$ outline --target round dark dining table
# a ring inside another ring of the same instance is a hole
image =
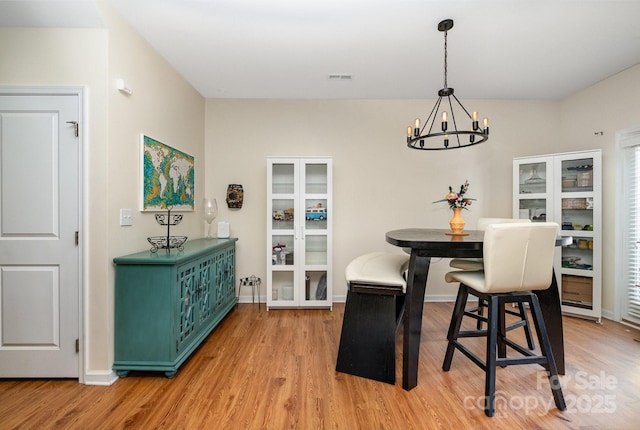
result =
[[[387,232],[385,236],[388,243],[405,249],[410,255],[405,302],[403,345],[403,370],[402,385],[405,390],[410,390],[416,386],[418,381],[418,373],[419,351],[425,292],[431,257],[454,258],[482,258],[484,231],[474,230],[465,230],[465,235],[455,236],[447,234],[450,230],[422,228],[406,228]],[[555,272],[553,273],[550,288],[535,292],[538,297],[548,333],[559,374],[565,374],[562,316],[561,304]],[[556,239],[556,246],[569,245],[573,238],[564,236]]]

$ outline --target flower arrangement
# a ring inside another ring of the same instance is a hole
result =
[[[468,191],[469,185],[468,181],[466,180],[460,187],[460,191],[456,193],[453,190],[451,186],[449,186],[449,192],[446,194],[444,199],[438,200],[432,203],[444,202],[448,202],[450,209],[458,208],[462,208],[466,209],[466,207],[472,204],[473,198],[464,197],[467,191]]]

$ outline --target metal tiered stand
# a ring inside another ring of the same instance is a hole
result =
[[[161,213],[155,214],[156,221],[163,226],[167,226],[167,236],[156,236],[147,238],[152,247],[150,252],[154,253],[161,249],[166,249],[168,254],[173,247],[181,251],[184,249],[184,244],[187,240],[187,236],[170,236],[170,227],[179,224],[183,218],[183,214],[171,214],[171,210],[169,209],[166,214]]]

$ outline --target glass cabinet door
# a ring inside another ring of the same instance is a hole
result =
[[[562,183],[561,181],[562,192],[574,192],[593,191],[593,168],[594,162],[593,158],[582,158],[578,159],[561,160],[561,167]]]
[[[298,252],[296,245],[296,230],[297,216],[295,208],[296,204],[295,195],[297,187],[296,177],[298,173],[297,167],[294,162],[283,161],[271,165],[270,184],[270,189],[268,205],[270,214],[269,237],[271,268],[270,286],[271,290],[267,298],[268,302],[294,303],[295,299],[295,266]]]
[[[547,162],[543,161],[540,162],[519,164],[519,194],[527,194],[546,193],[547,175]]]
[[[328,180],[328,166],[325,162],[319,163],[310,162],[304,165],[304,169],[305,185],[304,190],[305,194],[327,194]]]
[[[561,286],[562,305],[591,310],[593,306],[593,286],[594,252],[598,256],[600,246],[597,235],[594,235],[594,215],[599,204],[593,192],[594,158],[590,157],[565,159],[561,157],[559,161],[561,180],[559,185],[561,197],[560,204],[560,221],[563,235],[573,237],[573,243],[562,248],[561,259],[562,275]]]
[[[295,191],[294,187],[295,185],[295,175],[296,173],[295,164],[283,162],[284,163],[277,163],[272,165],[271,180],[272,180],[271,187],[271,192],[273,195],[282,194],[289,194],[293,195]]]
[[[552,169],[553,164],[551,159],[543,157],[524,160],[514,160],[514,184],[517,188],[517,197],[514,201],[514,213],[521,219],[529,219],[534,222],[538,221],[543,222],[549,218],[550,203],[552,199],[552,194],[553,190],[552,183],[553,174]]]
[[[312,302],[320,302],[328,300],[327,293],[327,282],[330,244],[329,235],[330,197],[328,193],[329,185],[329,165],[324,161],[309,160],[305,162],[302,168],[304,172],[304,192],[303,201],[305,217],[304,222],[304,291],[303,300],[307,306]]]

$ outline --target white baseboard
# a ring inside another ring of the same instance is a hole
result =
[[[452,302],[452,303],[456,301],[456,294],[451,294],[437,295],[427,294],[424,299],[425,302]],[[264,296],[256,297],[253,302],[251,296],[239,296],[238,299],[238,303],[256,303],[260,300],[260,303],[265,303],[267,298]],[[333,296],[333,303],[344,303],[348,300],[346,295],[341,295],[339,296]]]
[[[425,302],[455,302],[456,295],[425,295]],[[334,303],[346,303],[346,295],[334,295],[332,301]],[[252,303],[252,296],[241,296],[237,299],[239,303]],[[260,299],[256,298],[256,303],[258,299],[261,303],[265,303],[267,297],[260,297]]]
[[[84,378],[84,385],[92,385],[107,386],[111,385],[117,381],[118,377],[113,370],[106,370],[102,371],[89,371],[85,373]]]
[[[257,297],[254,299],[250,295],[248,296],[239,296],[238,299],[238,303],[250,303],[248,304],[254,303],[258,303],[258,302],[262,303],[266,303],[266,296]]]
[[[614,321],[616,321],[614,317],[614,313],[610,310],[602,309],[601,314],[602,312],[602,317]]]

